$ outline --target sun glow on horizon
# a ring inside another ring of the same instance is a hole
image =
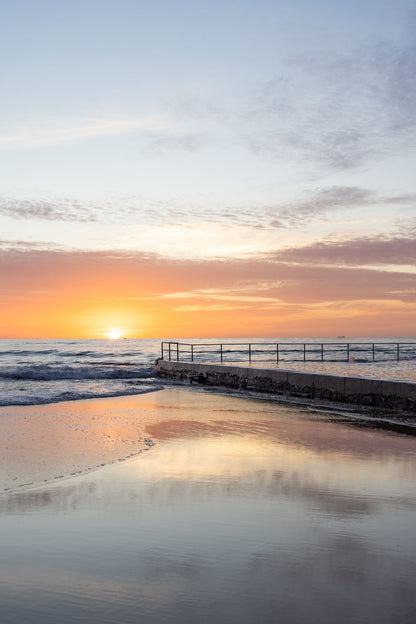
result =
[[[124,332],[122,328],[116,327],[114,327],[109,329],[106,333],[107,338],[114,340],[122,337]]]

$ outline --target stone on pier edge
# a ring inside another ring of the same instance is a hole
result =
[[[346,377],[314,373],[306,373],[289,370],[264,369],[216,364],[204,364],[189,362],[180,362],[158,359],[155,363],[154,372],[160,377],[183,382],[187,382],[210,386],[219,386],[276,395],[320,402],[357,405],[369,408],[376,408],[416,414],[416,382],[389,381],[356,377]]]

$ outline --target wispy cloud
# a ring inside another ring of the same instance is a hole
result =
[[[409,194],[399,195],[381,195],[373,190],[355,186],[332,186],[325,188],[308,188],[300,192],[296,200],[284,202],[257,203],[248,205],[235,204],[212,205],[207,201],[187,202],[185,198],[171,197],[164,199],[137,195],[108,197],[100,200],[87,200],[64,197],[40,197],[0,195],[0,215],[21,219],[39,219],[55,221],[68,221],[133,224],[139,221],[141,225],[150,224],[162,226],[170,224],[176,227],[201,223],[208,223],[231,227],[237,225],[243,227],[265,230],[303,227],[310,223],[331,219],[334,214],[343,211],[345,215],[350,211],[372,207],[390,206],[395,208],[399,219],[401,209],[412,208],[416,203],[416,195]],[[401,226],[409,228],[411,224],[408,216]]]
[[[174,124],[163,116],[150,115],[140,117],[103,119],[97,118],[88,118],[75,121],[66,120],[47,123],[40,121],[31,125],[17,127],[11,131],[5,132],[0,132],[0,149],[20,147],[37,147],[52,146],[64,143],[128,134],[144,134],[159,131],[174,131]]]
[[[359,239],[343,241],[321,242],[306,246],[284,250],[273,254],[274,259],[308,265],[313,264],[317,265],[324,264],[353,266],[374,265],[391,265],[416,266],[416,237],[401,237],[397,236],[392,238],[377,236],[373,237],[364,237]]]
[[[14,249],[6,247],[0,252],[2,284],[13,290],[18,283],[19,289],[36,287],[46,291],[52,283],[57,291],[70,280],[77,289],[79,296],[88,296],[92,288],[103,295],[110,292],[115,296],[129,300],[155,297],[168,303],[186,305],[193,299],[203,300],[209,305],[229,302],[234,304],[238,301],[242,304],[267,306],[283,302],[287,304],[365,300],[416,300],[416,274],[382,268],[378,270],[351,266],[321,264],[308,262],[308,256],[277,258],[224,259],[196,260],[167,258],[157,254],[129,253],[117,251],[105,252],[65,252],[57,250],[25,249],[20,245]]]
[[[295,227],[302,225],[324,218],[338,211],[366,207],[377,203],[377,194],[370,190],[358,187],[335,186],[322,189],[313,189],[303,193],[305,200],[301,196],[296,200],[289,203],[265,207],[265,213],[270,217],[266,227],[281,228]]]
[[[59,198],[46,199],[23,197],[0,196],[0,215],[18,219],[39,219],[51,221],[60,221],[95,222],[99,220],[99,215],[97,211],[93,209],[85,202],[79,200]]]
[[[173,151],[186,152],[192,153],[200,149],[206,142],[206,138],[202,134],[187,132],[189,133],[181,132],[159,133],[149,133],[143,146],[142,150],[146,155],[153,156],[162,156]]]
[[[359,166],[371,157],[412,144],[416,135],[416,116],[414,106],[416,95],[416,45],[413,40],[401,48],[383,44],[358,50],[356,54],[327,60],[328,57],[310,59],[300,58],[287,63],[287,69],[259,89],[245,115],[249,129],[246,133],[247,144],[254,153],[269,158],[294,157],[322,163],[333,170],[346,170]]]
[[[0,239],[0,255],[3,253],[14,253],[44,251],[44,252],[59,251],[63,253],[66,251],[63,246],[58,245],[44,242],[36,242],[24,240],[16,240]]]

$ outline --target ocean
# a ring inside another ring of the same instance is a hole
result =
[[[5,339],[0,341],[0,406],[13,405],[32,405],[82,399],[139,394],[160,388],[161,384],[154,376],[152,370],[154,361],[159,354],[161,343],[157,340],[15,340]]]
[[[0,343],[0,406],[15,405],[35,405],[81,399],[111,397],[146,393],[162,388],[161,382],[153,374],[153,363],[161,354],[161,339],[77,340],[33,340],[2,339]],[[247,365],[247,344],[256,342],[258,347],[253,347],[251,365],[339,375],[355,376],[416,382],[416,340],[409,338],[373,338],[347,339],[350,346],[350,361],[345,361],[345,347],[347,340],[314,338],[296,339],[205,338],[180,341],[184,343],[205,344],[195,348],[195,360],[219,362],[218,342],[223,344],[224,363],[239,363]],[[280,346],[280,359],[277,363],[272,348],[266,356],[261,344],[278,342]],[[400,362],[396,360],[396,343],[415,343],[411,345],[401,346]],[[325,361],[320,361],[320,344],[325,345]],[[307,343],[307,357],[309,361],[303,361],[303,343]],[[189,347],[183,347],[183,357],[189,359]],[[377,345],[374,360],[372,348],[373,342]]]

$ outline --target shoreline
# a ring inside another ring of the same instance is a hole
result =
[[[175,413],[181,414],[182,405],[190,402],[198,412],[201,404],[209,404],[224,400],[235,404],[237,408],[261,413],[265,410],[288,413],[290,418],[304,417],[312,423],[325,422],[341,426],[351,426],[375,431],[379,430],[409,436],[416,436],[416,424],[415,420],[391,419],[386,414],[376,415],[356,406],[342,406],[328,402],[324,405],[303,398],[280,396],[251,391],[173,382],[169,380],[165,388],[153,392],[108,398],[98,398],[30,406],[12,406],[0,408],[3,433],[2,466],[0,484],[0,496],[46,487],[93,473],[99,469],[137,458],[160,442],[154,435],[154,424]]]
[[[119,463],[138,456],[156,444],[145,433],[145,426],[150,420],[148,415],[154,408],[153,394],[157,394],[156,389],[154,393],[144,393],[114,397],[73,400],[50,404],[0,407],[0,418],[2,425],[0,487],[0,496],[25,490],[49,485],[72,478],[85,475],[105,466]]]

